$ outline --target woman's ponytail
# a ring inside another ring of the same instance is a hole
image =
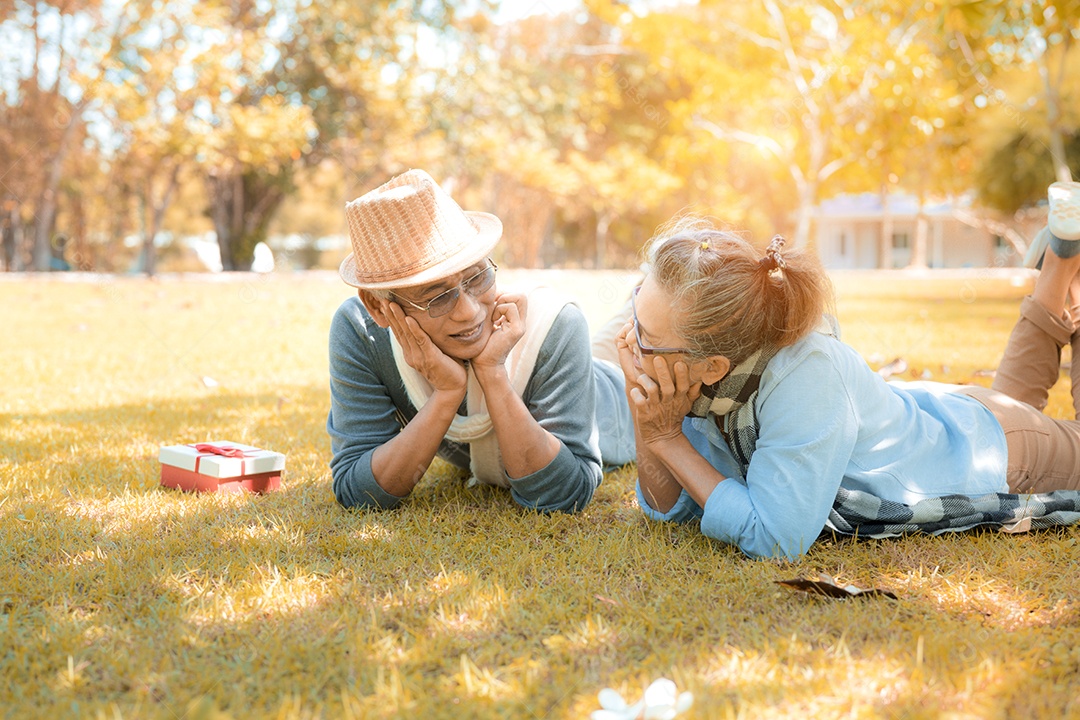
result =
[[[816,257],[802,250],[783,252],[785,241],[780,235],[775,236],[763,252],[734,233],[718,230],[702,218],[682,217],[662,230],[650,245],[649,257],[657,283],[673,296],[675,311],[674,329],[696,353],[702,356],[723,355],[737,364],[765,345],[780,348],[797,342],[817,327],[831,299],[831,286]]]

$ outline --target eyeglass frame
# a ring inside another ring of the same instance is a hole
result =
[[[426,312],[433,319],[444,316],[452,312],[460,299],[462,289],[472,297],[477,297],[488,291],[494,286],[495,276],[498,266],[493,260],[487,257],[487,264],[484,269],[459,282],[455,286],[444,291],[435,296],[424,305],[420,305],[411,301],[392,292],[390,294],[390,299],[395,302],[402,303],[416,310]],[[469,283],[491,270],[491,283],[474,293],[467,287]],[[448,303],[446,311],[436,314],[432,313],[431,306],[439,302],[442,298],[452,294],[452,300]]]
[[[641,355],[645,355],[696,354],[693,350],[686,348],[657,347],[645,344],[640,337],[639,326],[636,309],[636,298],[640,290],[640,286],[636,286],[633,290],[631,294],[632,318],[633,316],[635,342]]]

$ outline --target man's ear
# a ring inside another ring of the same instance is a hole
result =
[[[370,291],[362,289],[358,289],[357,293],[359,298],[379,327],[388,328],[390,324],[387,314],[387,301],[377,296]]]
[[[730,361],[727,357],[720,355],[716,355],[705,358],[706,368],[701,377],[702,384],[710,385],[715,383],[724,378],[729,372],[731,365]]]

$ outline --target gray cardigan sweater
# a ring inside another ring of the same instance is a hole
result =
[[[392,508],[404,499],[388,493],[377,484],[370,467],[374,450],[394,437],[418,412],[408,397],[393,358],[389,329],[378,327],[356,296],[342,303],[332,321],[329,345],[331,406],[326,425],[332,444],[331,466],[335,496],[344,507]],[[586,320],[577,306],[568,305],[559,313],[538,353],[535,369],[523,393],[523,402],[537,422],[560,441],[560,451],[547,466],[525,477],[509,480],[513,499],[522,506],[543,511],[576,511],[585,508],[602,479],[600,453],[595,422],[596,388]],[[443,439],[437,455],[459,467],[469,468],[469,447]]]

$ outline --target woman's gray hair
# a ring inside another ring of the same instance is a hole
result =
[[[720,229],[706,218],[689,215],[677,218],[660,229],[647,248],[647,256],[655,281],[672,296],[674,314],[673,328],[688,347],[701,357],[721,355],[736,363],[741,362],[766,344],[778,348],[796,342],[817,327],[831,298],[831,286],[817,259],[804,251],[782,252],[783,241],[775,238],[767,252],[757,248],[737,233]]]

